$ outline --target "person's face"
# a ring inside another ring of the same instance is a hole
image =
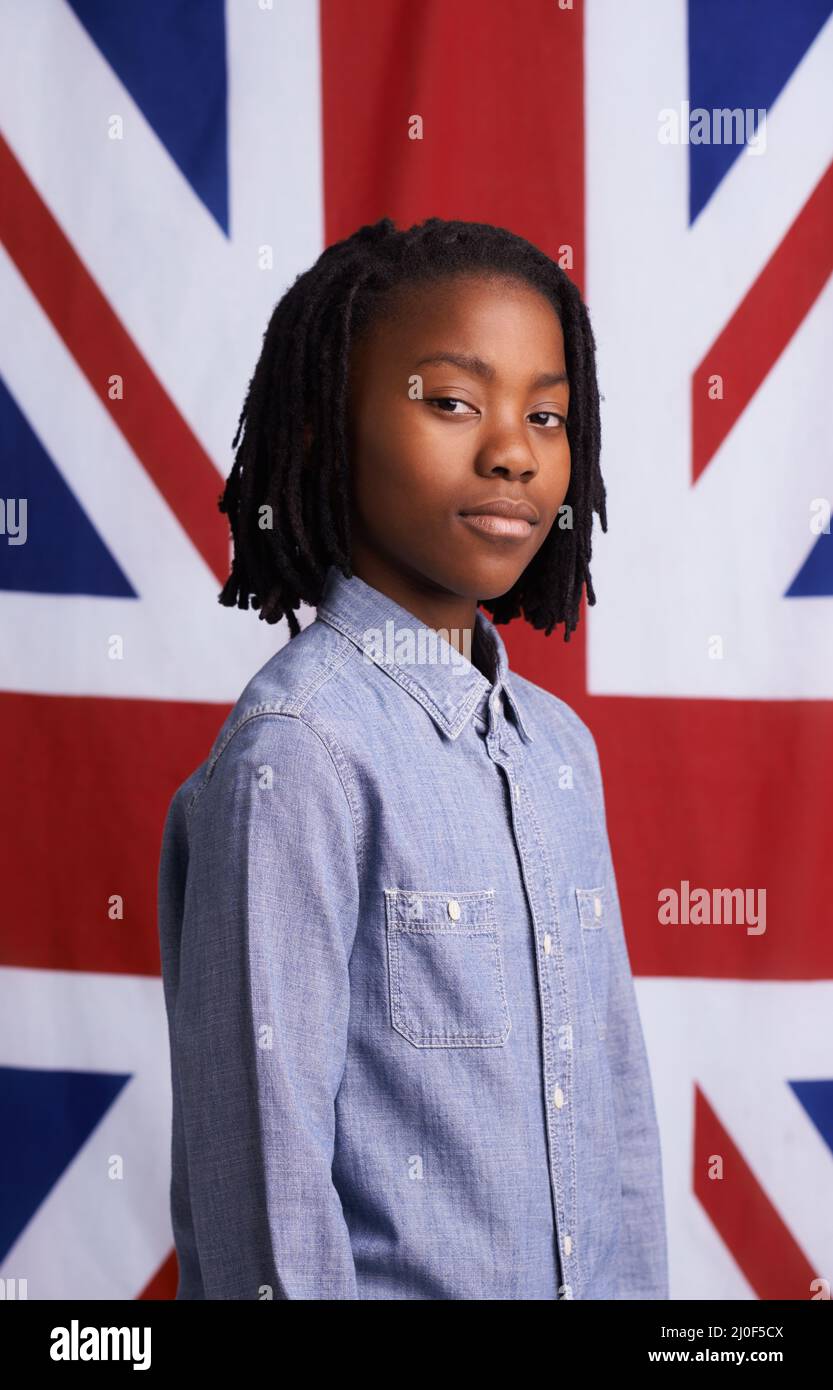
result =
[[[562,328],[550,301],[522,282],[459,276],[399,300],[396,315],[379,323],[355,346],[351,365],[349,414],[353,572],[414,611],[435,612],[503,595],[511,588],[547,538],[568,489],[571,459],[565,423],[569,402]],[[527,503],[534,521],[467,520],[463,513],[497,499]]]

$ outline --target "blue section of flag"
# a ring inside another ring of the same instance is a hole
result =
[[[833,1080],[821,1080],[793,1081],[789,1083],[797,1098],[829,1148],[833,1153]]]
[[[224,0],[85,0],[68,0],[72,8],[127,89],[186,178],[227,236],[229,231],[227,129],[227,84]]]
[[[0,1173],[0,1260],[4,1259],[11,1247],[126,1084],[130,1075],[85,1073],[76,1071],[59,1072],[5,1067],[0,1069]],[[106,1171],[100,1172],[101,1182],[107,1181]],[[27,1271],[21,1270],[15,1277],[27,1277]]]
[[[785,597],[833,597],[833,533],[821,533],[807,558],[786,592]]]
[[[833,11],[833,0],[807,0],[784,4],[782,0],[688,0],[689,96],[691,111],[698,107],[709,111],[738,108],[755,112],[762,108],[768,112],[794,70]],[[693,223],[743,148],[743,143],[689,145],[689,222]]]
[[[0,493],[6,513],[6,534],[0,535],[0,589],[37,593],[85,595],[136,599],[136,592],[75,498],[3,382],[0,380],[0,436],[3,440]],[[12,544],[8,533],[12,525],[26,538],[22,544]],[[26,500],[25,531],[22,526],[21,498]]]

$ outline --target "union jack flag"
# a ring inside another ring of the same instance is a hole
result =
[[[177,1285],[168,1207],[171,1082],[154,911],[161,825],[173,790],[200,763],[243,684],[289,634],[216,603],[230,560],[227,526],[217,506],[242,401],[273,303],[327,245],[385,214],[404,227],[431,215],[495,222],[530,238],[567,268],[587,297],[598,343],[609,532],[594,545],[596,604],[567,645],[515,623],[505,634],[513,667],[570,702],[595,733],[604,769],[608,822],[662,1127],[673,1298],[820,1298],[833,1274],[833,939],[829,886],[833,854],[833,550],[830,543],[833,164],[831,1],[525,0],[509,14],[500,0],[362,0],[0,0],[2,125],[3,465],[0,594],[6,637],[0,728],[5,776],[3,956],[0,978],[0,1270],[9,1298],[171,1298]],[[658,895],[682,886],[765,891],[767,930],[658,920]],[[646,727],[656,734],[650,762],[638,757]]]

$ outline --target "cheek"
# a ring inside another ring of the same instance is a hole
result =
[[[555,504],[559,504],[569,485],[571,473],[571,451],[568,437],[564,433],[551,447],[547,460],[546,478]]]
[[[384,433],[362,441],[354,456],[351,474],[351,487],[354,506],[374,534],[393,536],[419,528],[422,516],[429,508],[432,470],[428,460],[428,452],[406,431],[397,430],[395,425]]]
[[[384,432],[375,438],[371,448],[365,451],[365,482],[368,492],[377,494],[368,498],[368,506],[379,507],[383,501],[394,504],[399,510],[406,509],[416,520],[421,514],[430,515],[446,491],[454,486],[454,468],[450,450],[439,447],[436,436],[415,411],[390,414]]]

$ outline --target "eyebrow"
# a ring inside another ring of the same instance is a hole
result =
[[[419,367],[423,365],[436,365],[442,363],[448,363],[488,381],[493,381],[495,374],[495,368],[477,355],[461,354],[443,350],[420,359],[415,365]],[[542,373],[530,383],[530,390],[539,390],[564,384],[569,386],[569,379],[566,373]]]

